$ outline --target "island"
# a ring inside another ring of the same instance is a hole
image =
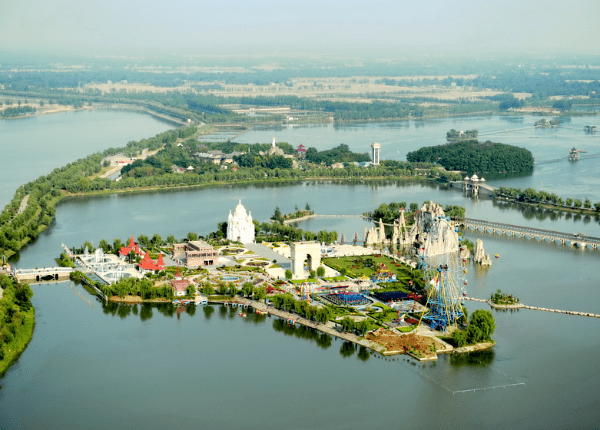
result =
[[[467,344],[479,349],[492,347],[493,319],[489,311],[475,311],[470,319],[462,303],[462,296],[448,280],[455,275],[447,266],[434,269],[426,266],[413,245],[416,237],[424,238],[423,227],[432,233],[430,240],[418,239],[420,246],[427,246],[441,254],[459,250],[459,234],[447,219],[441,207],[432,202],[425,203],[413,214],[406,230],[410,237],[399,245],[403,253],[388,252],[379,244],[367,247],[339,242],[336,232],[302,232],[283,223],[282,216],[269,223],[255,222],[240,201],[224,223],[219,223],[218,230],[202,238],[190,232],[187,237],[177,240],[171,234],[164,240],[160,235],[131,237],[126,241],[100,241],[97,248],[87,242],[76,248],[65,248],[56,262],[68,271],[72,280],[83,284],[90,293],[99,297],[109,313],[117,305],[151,303],[169,308],[168,312],[184,312],[192,307],[210,304],[239,309],[238,317],[247,318],[250,313],[274,315],[290,325],[302,325],[384,355],[407,354],[419,360],[435,360],[438,353],[457,351]],[[17,272],[16,276],[43,282],[45,275]],[[280,261],[291,261],[291,270],[281,266]],[[450,335],[456,331],[462,333],[455,339]],[[281,256],[271,261],[273,253]],[[231,238],[243,237],[242,242]],[[49,271],[49,279],[56,279]]]
[[[480,173],[523,173],[532,172],[534,165],[534,160],[530,151],[526,149],[504,144],[488,141],[481,143],[474,141],[467,141],[435,146],[423,147],[416,151],[407,153],[407,160],[414,163],[421,162],[437,163],[450,171],[461,171],[469,174]]]

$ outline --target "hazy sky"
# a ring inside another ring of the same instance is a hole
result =
[[[568,52],[597,50],[600,39],[600,0],[503,0],[492,2],[477,0],[370,1],[356,0],[287,1],[263,0],[252,1],[230,0],[150,0],[134,2],[123,0],[0,0],[0,49],[56,51],[63,52],[74,50],[90,53],[98,51],[120,53],[157,50],[198,53],[226,49],[232,52],[253,48],[268,52],[320,51],[328,52],[360,50],[399,51],[403,49],[517,51],[536,49]]]

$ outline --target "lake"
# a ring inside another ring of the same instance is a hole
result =
[[[336,429],[393,426],[399,427],[524,428],[598,428],[598,389],[597,352],[600,341],[599,319],[523,310],[495,313],[497,346],[490,352],[468,356],[441,356],[437,363],[420,364],[402,356],[388,360],[307,330],[292,329],[273,318],[252,315],[246,320],[219,306],[193,309],[179,314],[171,307],[112,305],[107,307],[70,282],[33,286],[37,325],[32,342],[0,383],[0,428],[163,428],[168,427]],[[202,235],[214,230],[240,199],[258,221],[266,221],[277,205],[285,213],[309,203],[318,214],[359,214],[391,201],[420,202],[431,199],[443,204],[465,205],[468,216],[562,231],[581,231],[598,237],[597,218],[559,216],[495,203],[487,199],[472,200],[461,193],[423,184],[303,184],[231,187],[71,199],[58,205],[56,222],[18,256],[17,267],[38,267],[52,264],[63,243],[73,247],[89,241],[155,234],[183,236],[192,230]],[[500,288],[530,305],[600,313],[600,292],[597,287],[600,252],[467,232],[468,239],[482,238],[488,254],[500,254],[491,268],[469,267],[467,290],[470,296],[484,298]],[[369,225],[358,218],[317,218],[298,225],[305,230],[337,229],[349,237]],[[390,123],[364,125],[362,134],[355,130],[355,140],[368,144],[407,130]],[[459,128],[482,130],[487,123],[507,120],[488,117]],[[347,132],[333,129],[330,133],[332,143],[348,143]],[[443,133],[469,119],[441,120]],[[572,186],[568,181],[551,191],[566,196]],[[303,129],[296,128],[298,139],[280,138],[295,145],[305,137]],[[252,131],[245,138],[258,140],[251,133],[275,136],[276,130]],[[438,126],[434,124],[406,127],[416,133]],[[488,306],[467,301],[468,312]],[[561,172],[564,166],[558,162],[546,164]],[[568,146],[569,138],[551,137],[560,141]],[[524,386],[495,388],[523,382]],[[461,390],[483,389],[466,394]]]

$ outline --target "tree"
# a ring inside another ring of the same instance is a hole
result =
[[[198,239],[198,235],[196,233],[190,232],[187,235],[188,242],[189,241],[197,241]]]
[[[223,282],[219,282],[217,289],[217,290],[220,295],[225,295],[228,289],[225,283]]]
[[[253,295],[255,300],[260,301],[265,299],[266,297],[266,288],[264,287],[255,287],[253,291]]]
[[[149,244],[149,240],[148,236],[144,235],[140,235],[139,237],[138,235],[137,241],[139,244],[145,247]]]
[[[466,345],[467,341],[467,332],[459,329],[458,329],[453,332],[452,337],[454,343],[457,347],[461,347]]]
[[[155,246],[160,246],[163,244],[163,240],[161,236],[158,234],[154,234],[151,240],[152,244]]]
[[[575,199],[573,203],[574,207],[578,209],[581,208],[582,204],[582,201],[578,199]]]
[[[113,248],[117,253],[123,246],[123,244],[121,240],[117,238],[113,239]]]
[[[474,311],[470,319],[469,326],[467,330],[467,339],[469,343],[475,343],[490,340],[490,336],[495,332],[495,322],[493,316],[490,311],[479,309]]]
[[[202,291],[204,295],[209,296],[214,294],[215,292],[214,288],[208,283],[206,283],[203,288]]]
[[[328,242],[329,237],[329,233],[327,231],[323,230],[322,230],[317,233],[317,240],[322,243],[324,243]]]
[[[316,237],[316,235],[312,232],[308,231],[304,231],[303,237],[304,235],[304,240],[309,241],[314,241]]]
[[[323,266],[319,266],[316,272],[317,276],[322,277],[325,275],[325,268]]]
[[[286,269],[285,274],[285,278],[288,279],[292,279],[293,274],[291,270],[290,269]]]
[[[311,208],[308,202],[307,202],[305,206],[305,210],[308,211],[312,210],[311,209]]]
[[[191,284],[190,285],[186,287],[186,296],[189,298],[193,297],[196,292],[196,288],[195,285]]]
[[[232,298],[236,296],[238,292],[238,290],[236,286],[233,282],[230,282],[228,286],[229,288],[229,292]]]
[[[340,323],[342,327],[342,330],[346,332],[350,332],[354,330],[355,326],[355,324],[354,320],[349,317],[346,317],[342,319]]]
[[[173,236],[175,235],[168,235],[166,239],[166,243],[171,244],[173,244],[177,242],[175,237]]]
[[[243,295],[247,297],[249,297],[252,295],[254,288],[252,283],[250,282],[246,282],[243,284],[242,291]]]
[[[110,247],[108,243],[105,239],[102,239],[99,243],[99,248],[101,248],[102,249],[104,253],[108,253],[110,251]]]

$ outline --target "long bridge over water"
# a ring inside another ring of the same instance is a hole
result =
[[[468,218],[455,218],[455,223],[469,229],[481,232],[495,234],[518,237],[543,241],[586,248],[598,249],[600,242],[600,238],[578,234],[568,233],[502,223]]]

